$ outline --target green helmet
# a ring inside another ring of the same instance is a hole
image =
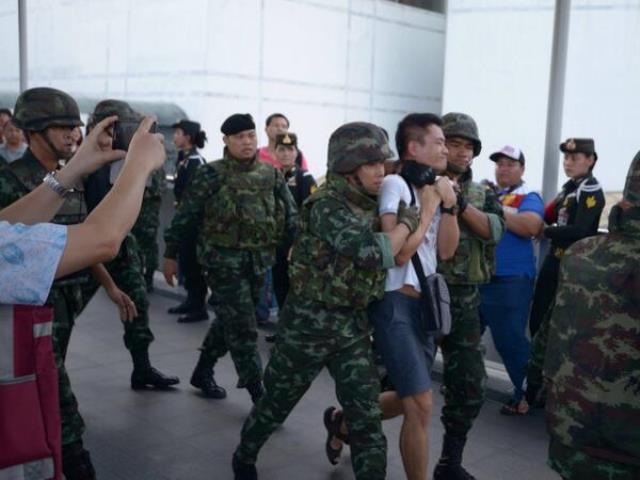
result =
[[[83,125],[77,103],[69,94],[57,89],[46,87],[38,87],[23,91],[17,99],[14,110],[13,123],[19,128],[26,131],[41,131],[49,127],[55,126],[74,127]]]
[[[471,116],[461,113],[450,112],[442,117],[443,124],[442,129],[446,138],[453,137],[460,137],[471,141],[474,145],[474,157],[478,156],[481,150],[482,145],[479,137],[477,125],[473,118]]]
[[[623,198],[627,200],[637,207],[640,207],[640,151],[635,156],[629,168],[623,193]]]
[[[87,123],[87,131],[91,130],[97,123],[110,116],[117,115],[119,121],[128,122],[138,122],[142,119],[142,115],[131,108],[129,104],[123,101],[114,99],[107,99],[99,102],[95,107]]]
[[[329,140],[328,151],[328,171],[340,174],[353,173],[359,166],[373,162],[382,162],[392,157],[393,154],[388,145],[388,140],[383,129],[373,124],[364,122],[354,122],[343,125],[333,132]]]

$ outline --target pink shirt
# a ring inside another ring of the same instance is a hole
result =
[[[278,169],[282,171],[282,166],[278,160],[272,156],[269,151],[268,146],[258,148],[258,160],[263,163],[269,164]],[[304,170],[308,170],[308,166],[307,161],[303,153],[301,151],[301,168]]]

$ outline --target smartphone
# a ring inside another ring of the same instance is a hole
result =
[[[128,151],[130,143],[141,122],[131,121],[116,121],[113,127],[112,148],[115,150],[123,150]],[[150,128],[149,133],[157,133],[157,125],[155,121]]]

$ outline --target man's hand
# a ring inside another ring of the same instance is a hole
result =
[[[441,202],[441,198],[435,186],[436,185],[426,185],[419,190],[420,197],[420,206],[422,214],[430,216],[434,214],[437,208]]]
[[[69,162],[69,166],[74,166],[79,169],[80,176],[89,175],[101,167],[114,161],[124,158],[127,152],[121,150],[102,149],[100,145],[111,141],[111,137],[109,130],[117,119],[117,116],[110,116],[97,123],[96,125],[86,137],[75,154]]]
[[[436,181],[435,188],[439,195],[442,200],[442,204],[447,208],[451,207],[455,205],[457,201],[457,196],[452,183],[449,178],[443,176]]]
[[[405,202],[401,201],[399,204],[397,215],[397,222],[398,224],[402,223],[409,229],[410,233],[415,232],[418,227],[419,221],[419,214],[417,208],[414,206],[407,206]]]
[[[105,291],[113,303],[117,304],[119,311],[121,321],[131,321],[138,316],[137,308],[134,303],[127,294],[126,294],[115,286]]]
[[[178,270],[178,265],[176,260],[167,258],[164,258],[164,264],[163,271],[165,279],[168,285],[174,286],[174,280],[177,276]]]
[[[148,168],[149,173],[162,167],[166,158],[166,152],[164,146],[164,136],[160,133],[150,133],[149,131],[153,123],[157,120],[155,116],[146,116],[142,121],[139,126],[131,141],[126,159],[126,162],[131,162],[142,163]]]

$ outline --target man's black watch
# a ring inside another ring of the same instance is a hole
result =
[[[441,214],[446,214],[454,216],[457,216],[459,208],[457,204],[455,204],[449,207],[440,206],[440,210]]]

